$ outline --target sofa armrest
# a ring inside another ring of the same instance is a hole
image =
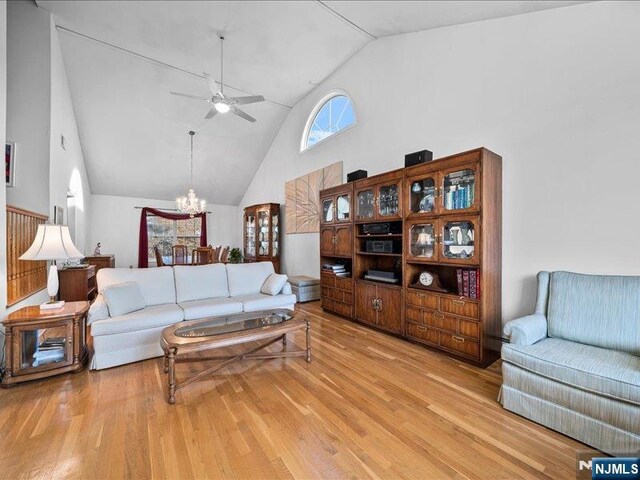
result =
[[[91,325],[94,321],[106,319],[110,317],[108,307],[104,298],[102,294],[98,294],[96,298],[90,307],[87,320],[87,325]]]
[[[516,319],[508,322],[504,325],[503,332],[509,339],[510,343],[521,345],[531,345],[547,337],[547,321],[545,316],[540,314],[533,314]]]
[[[281,292],[283,294],[289,295],[292,294],[292,287],[290,283],[288,282],[286,282]]]

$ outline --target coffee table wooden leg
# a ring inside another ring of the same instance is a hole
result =
[[[176,387],[175,374],[175,359],[176,349],[173,348],[168,350],[168,380],[169,384],[168,397],[168,404],[175,404],[175,391]]]
[[[282,342],[283,348],[286,348],[287,342],[286,334],[283,334],[282,337]]]
[[[311,354],[310,333],[310,322],[308,319],[306,322],[306,360],[309,364],[311,361]]]

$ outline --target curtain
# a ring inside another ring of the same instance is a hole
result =
[[[170,213],[152,208],[144,207],[141,213],[139,236],[138,268],[148,268],[148,238],[147,215],[150,214],[164,218],[174,220],[186,220],[190,218],[189,214],[174,213]],[[207,246],[206,212],[194,216],[194,218],[199,217],[201,220],[201,224],[200,245],[204,247]]]

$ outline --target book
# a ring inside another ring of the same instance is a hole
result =
[[[341,272],[335,273],[335,276],[340,277],[349,277],[351,276],[351,272],[344,271],[346,272]]]
[[[477,270],[473,269],[469,271],[469,297],[474,299],[478,299],[477,292]]]
[[[463,295],[463,280],[462,269],[456,269],[458,295]]]
[[[469,297],[469,270],[465,269],[463,271],[463,296],[468,297]]]

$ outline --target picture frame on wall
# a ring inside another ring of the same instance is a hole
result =
[[[60,206],[54,206],[54,224],[57,225],[63,225],[64,223],[64,208]]]
[[[5,168],[6,186],[11,187],[15,187],[15,154],[16,146],[14,142],[5,142]]]

